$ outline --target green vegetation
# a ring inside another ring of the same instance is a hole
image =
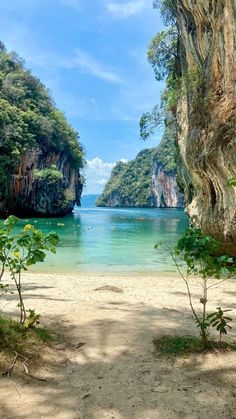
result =
[[[186,286],[187,294],[189,302],[196,324],[200,331],[202,342],[205,348],[208,348],[210,344],[209,341],[210,327],[214,327],[220,335],[220,341],[223,334],[227,334],[227,330],[232,327],[228,324],[232,319],[224,315],[227,310],[223,310],[219,306],[216,312],[207,315],[207,306],[209,289],[215,286],[236,274],[236,261],[227,255],[218,255],[220,251],[220,243],[210,236],[202,233],[200,229],[194,228],[189,228],[186,232],[179,240],[177,246],[173,249],[167,247],[175,263],[177,269]],[[202,308],[200,315],[193,302],[189,279],[193,277],[201,284],[201,292],[199,298]],[[181,263],[183,259],[187,270],[183,270]],[[211,283],[209,279],[215,279],[216,282]],[[156,249],[160,246],[156,244]]]
[[[154,156],[154,160],[162,163],[167,171],[170,170],[176,169],[176,159],[177,155],[176,138],[176,120],[170,112],[165,114],[165,121],[163,112],[156,105],[151,113],[147,113],[143,114],[140,120],[140,135],[143,140],[147,139],[154,134],[158,126],[164,122],[165,126],[164,133],[161,141],[155,152]]]
[[[156,105],[151,112],[143,113],[140,120],[140,135],[143,140],[146,140],[155,133],[158,127],[165,126],[165,131],[162,145],[158,151],[168,156],[168,149],[171,150],[171,163],[167,163],[168,168],[176,168],[176,156],[177,152],[176,141],[176,123],[175,118],[177,109],[177,105],[181,92],[181,84],[179,80],[180,76],[179,72],[178,45],[178,31],[176,26],[173,0],[155,0],[153,4],[154,8],[159,8],[166,24],[171,26],[166,29],[156,34],[152,39],[148,47],[147,58],[154,70],[155,76],[158,81],[165,79],[167,84],[162,96],[161,106]],[[168,138],[172,142],[168,147]],[[171,135],[168,133],[171,128]]]
[[[135,159],[127,163],[119,162],[112,171],[111,176],[102,194],[99,198],[96,203],[97,206],[117,206],[152,207],[155,205],[153,198],[153,186],[152,182],[153,166],[155,162],[163,166],[166,172],[176,169],[176,155],[175,122],[169,117],[166,128],[161,142],[157,148],[144,150],[139,153]]]
[[[227,186],[230,187],[236,187],[236,179],[234,178],[230,179],[229,179],[227,183]]]
[[[15,52],[8,53],[2,43],[0,43],[0,184],[2,188],[9,179],[9,175],[13,174],[22,156],[26,151],[39,148],[44,152],[48,154],[55,152],[66,152],[71,159],[71,165],[80,168],[83,164],[83,151],[81,146],[78,141],[79,137],[78,133],[72,128],[68,124],[65,117],[60,111],[56,109],[52,99],[49,93],[41,82],[26,69],[23,62]]]
[[[45,235],[30,224],[24,226],[19,233],[15,234],[14,229],[19,220],[17,217],[11,216],[0,225],[0,262],[1,266],[0,279],[1,282],[7,268],[10,272],[10,276],[17,292],[19,301],[17,306],[20,308],[20,322],[26,329],[39,322],[39,315],[34,312],[34,310],[26,310],[23,298],[22,289],[22,272],[27,271],[29,267],[39,262],[43,262],[46,256],[46,252],[54,252],[59,239],[57,234],[52,232],[47,235]],[[8,285],[3,285],[2,291],[5,293],[8,289]],[[28,318],[27,317],[27,312],[29,313]]]
[[[149,45],[147,54],[149,63],[151,64],[154,70],[155,76],[158,81],[162,80],[166,77],[174,73],[176,68],[176,60],[178,59],[177,52],[177,31],[174,25],[173,27],[167,29],[156,34],[152,39]]]
[[[30,364],[34,364],[34,371],[35,369],[35,363],[39,357],[45,344],[48,344],[54,336],[47,330],[41,327],[30,326],[30,328],[26,328],[18,322],[12,319],[0,316],[0,365],[2,372],[1,376],[10,377],[14,372],[20,374],[23,372],[30,377],[41,381],[45,381],[45,379],[31,373],[30,368]]]
[[[207,317],[208,322],[210,326],[214,327],[219,332],[220,336],[220,340],[221,342],[222,335],[226,335],[227,334],[227,330],[232,328],[229,324],[232,320],[232,318],[224,315],[226,314],[223,313],[228,312],[232,310],[222,310],[221,307],[217,307],[217,312],[209,314]]]
[[[57,168],[55,165],[51,165],[53,166],[40,170],[34,170],[34,178],[38,180],[41,179],[46,179],[49,181],[56,181],[64,179],[62,174]]]
[[[153,7],[156,8],[160,9],[161,15],[165,24],[167,25],[176,23],[175,14],[175,0],[153,0]]]
[[[203,344],[201,338],[194,336],[174,336],[170,337],[166,336],[167,337],[157,338],[153,339],[153,343],[156,349],[161,355],[170,356],[170,355],[177,356],[185,356],[190,355],[193,353],[200,353],[206,349]],[[232,342],[218,342],[210,339],[209,344],[209,350],[223,350],[221,351],[230,350],[236,350],[236,344]]]
[[[177,155],[176,140],[176,122],[172,115],[168,114],[164,124],[166,124],[163,136],[161,141],[155,152],[154,156],[154,160],[160,163],[164,166],[166,171],[176,169],[176,159]]]
[[[163,125],[164,121],[164,118],[162,110],[160,110],[158,105],[154,105],[156,106],[153,108],[152,112],[147,112],[142,114],[139,125],[140,127],[140,136],[143,141],[147,140],[150,136],[154,135],[158,127]]]
[[[140,152],[135,159],[127,163],[118,162],[112,171],[110,179],[106,185],[103,193],[97,201],[96,206],[108,206],[118,198],[119,203],[114,205],[121,206],[128,206],[141,207],[152,206],[151,198],[152,178],[152,161],[156,151],[155,149],[148,149]]]
[[[32,353],[37,356],[41,350],[42,344],[50,340],[51,336],[48,331],[43,328],[38,327],[40,315],[36,313],[34,309],[30,309],[26,310],[23,297],[22,280],[22,273],[28,270],[30,266],[38,262],[43,262],[47,252],[54,252],[58,241],[58,237],[56,233],[50,233],[46,236],[40,231],[35,229],[34,226],[27,224],[17,234],[14,229],[19,219],[11,215],[8,219],[1,223],[0,228],[0,297],[7,292],[14,293],[9,285],[3,282],[5,272],[8,271],[18,297],[18,302],[17,306],[20,311],[19,321],[2,316],[3,309],[1,307],[0,326],[0,352],[1,350],[0,362],[1,366],[5,368],[6,364],[10,362],[10,366],[1,374],[5,376],[10,376],[18,360],[22,365],[26,374],[30,375],[28,368],[28,360],[32,357]],[[13,360],[10,359],[14,356]]]
[[[153,343],[158,352],[162,355],[184,355],[201,352],[204,348],[202,341],[199,337],[193,336],[165,336],[165,337],[153,339]]]
[[[7,318],[0,316],[0,350],[9,352],[14,351],[24,354],[26,350],[35,348],[35,345],[39,344],[42,342],[47,342],[52,338],[48,331],[43,328],[39,327],[32,327],[27,329],[23,327],[23,325],[13,319]]]

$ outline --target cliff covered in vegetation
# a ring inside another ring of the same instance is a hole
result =
[[[112,171],[110,179],[106,185],[103,193],[97,201],[96,206],[115,207],[184,207],[183,195],[179,190],[176,181],[175,147],[174,138],[170,136],[167,128],[161,143],[158,148],[148,149],[141,151],[134,160],[127,163],[118,162]]]
[[[23,61],[14,53],[8,53],[3,44],[0,43],[0,216],[10,213],[21,215],[64,215],[73,209],[75,202],[79,203],[82,187],[79,170],[83,164],[83,150],[78,141],[78,133],[69,126],[63,114],[55,108],[53,101],[48,92],[41,82],[25,69]]]

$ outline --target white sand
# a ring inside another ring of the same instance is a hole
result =
[[[189,308],[181,279],[131,275],[127,276],[93,275],[55,275],[25,274],[25,305],[41,313],[43,325],[53,327],[64,336],[64,341],[57,342],[43,354],[37,374],[47,379],[47,383],[25,376],[12,376],[15,384],[8,378],[0,378],[0,419],[44,419],[48,418],[65,419],[170,419],[174,418],[225,419],[236,419],[236,353],[231,352],[218,354],[197,354],[183,358],[167,358],[156,354],[152,342],[153,337],[167,335],[197,333]],[[213,309],[219,305],[225,308],[233,308],[232,315],[234,319],[232,337],[236,338],[236,281],[231,280],[211,290],[209,309]],[[9,313],[16,312],[16,296],[9,296],[4,311]],[[94,289],[105,285],[115,286],[123,289],[122,294],[107,290],[94,291]],[[193,291],[198,307],[197,288],[193,287]],[[1,307],[6,304],[1,299]]]

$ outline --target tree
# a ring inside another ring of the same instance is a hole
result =
[[[155,106],[152,111],[153,112],[147,112],[142,114],[139,125],[140,125],[140,136],[142,140],[146,140],[156,132],[156,129],[164,124],[164,118],[163,111],[158,107],[160,106],[156,105]]]
[[[153,3],[153,7],[156,8],[160,9],[161,14],[164,22],[166,25],[172,25],[176,23],[175,10],[175,0],[154,0]]]
[[[232,276],[236,274],[236,261],[227,255],[218,256],[220,249],[220,243],[209,235],[204,235],[199,228],[189,228],[186,232],[179,240],[177,246],[173,249],[166,247],[171,255],[179,273],[186,286],[187,294],[192,312],[198,328],[200,329],[200,334],[205,348],[209,347],[209,327],[213,325],[220,333],[220,335],[227,333],[226,327],[228,318],[223,316],[225,311],[219,307],[216,313],[207,314],[207,306],[209,289],[224,281]],[[200,281],[201,287],[201,292],[199,300],[202,307],[202,311],[200,315],[198,311],[194,306],[189,281],[192,276],[196,281]],[[182,260],[184,260],[186,267],[185,271],[182,267]],[[217,280],[213,284],[208,281],[213,278]],[[156,244],[156,249],[160,246]]]
[[[25,324],[27,315],[22,293],[22,272],[27,271],[29,267],[39,262],[43,262],[46,256],[46,252],[51,252],[55,253],[56,246],[59,240],[57,233],[52,232],[46,235],[45,235],[40,231],[36,229],[33,225],[28,224],[23,227],[19,233],[15,233],[14,229],[20,220],[14,216],[10,216],[0,225],[0,262],[1,266],[0,275],[0,281],[2,280],[5,270],[9,269],[11,278],[15,285],[19,299],[18,307],[20,308],[20,323]],[[31,318],[34,311],[30,310]],[[38,317],[36,314],[36,320]]]
[[[174,72],[176,60],[178,60],[177,51],[177,31],[175,27],[172,27],[168,29],[158,33],[152,38],[151,42],[148,47],[148,52],[147,54],[149,63],[152,65],[157,81],[163,80],[167,76]]]
[[[162,101],[160,109],[157,104],[151,112],[143,113],[140,120],[140,136],[144,141],[154,134],[157,128],[163,125],[167,114],[171,111],[175,116],[177,108],[177,102],[179,87],[178,78],[176,77],[176,73],[178,57],[177,51],[178,47],[178,34],[174,18],[174,8],[171,0],[161,1],[154,1],[154,7],[160,7],[162,15],[166,13],[166,22],[171,23],[171,27],[156,34],[152,39],[148,47],[147,57],[149,62],[153,68],[157,81],[160,81],[167,77],[167,87],[162,96]]]

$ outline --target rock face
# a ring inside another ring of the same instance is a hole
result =
[[[236,178],[236,5],[235,0],[176,0],[177,23],[179,31],[180,51],[179,55],[181,63],[182,74],[197,72],[199,79],[198,83],[193,92],[188,91],[181,99],[178,106],[178,141],[182,166],[182,179],[185,178],[185,193],[187,204],[187,210],[193,223],[201,227],[204,232],[209,233],[224,243],[223,248],[236,257],[236,188],[227,186],[228,179]]]
[[[75,170],[71,164],[69,157],[64,153],[55,153],[45,154],[39,150],[34,150],[26,153],[23,157],[7,188],[2,195],[0,191],[0,214],[5,215],[12,213],[21,216],[37,215],[40,216],[62,216],[72,211],[74,204],[80,205],[80,199],[82,188],[79,172]],[[35,177],[36,171],[43,170],[51,167],[55,167],[60,175],[58,178],[48,177]]]
[[[106,185],[103,193],[97,202],[97,206],[112,207],[140,207],[161,208],[170,207],[168,208],[184,207],[184,198],[177,185],[176,178],[176,168],[168,169],[162,161],[160,161],[160,157],[158,153],[158,149],[148,149],[140,152],[134,160],[127,163],[118,162],[112,172],[110,179]]]
[[[169,170],[169,171],[165,168],[163,164],[157,161],[153,160],[152,190],[151,194],[152,206],[159,208],[163,207],[172,208],[184,208],[184,195],[180,191],[176,181],[176,169]]]

